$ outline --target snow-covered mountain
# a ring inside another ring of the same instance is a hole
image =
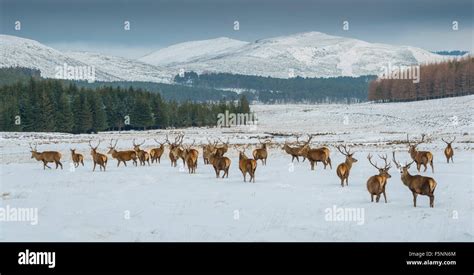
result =
[[[445,57],[418,48],[406,46],[395,46],[383,44],[371,43],[355,39],[333,36],[318,32],[309,32],[260,40],[250,43],[232,41],[232,47],[222,47],[220,44],[223,39],[189,42],[168,47],[146,56],[139,60],[155,65],[166,65],[177,70],[181,68],[201,72],[229,72],[239,74],[269,76],[285,78],[296,76],[313,77],[356,76],[372,74],[380,74],[383,68],[388,66],[411,65],[443,60]],[[181,58],[190,54],[193,58]]]
[[[0,35],[0,67],[4,67],[17,66],[37,69],[41,71],[41,76],[48,78],[57,78],[58,67],[62,69],[65,63],[70,67],[94,67],[95,73],[95,80],[100,81],[119,81],[123,80],[136,81],[169,82],[171,79],[170,70],[166,71],[159,67],[138,61],[125,58],[85,52],[61,52],[38,42],[33,40],[7,35]]]
[[[233,52],[250,43],[223,37],[214,39],[197,41],[186,42],[173,45],[144,56],[138,59],[143,62],[155,65],[166,66],[194,62],[199,62],[202,57],[205,60],[214,58],[218,58],[223,55]]]
[[[125,80],[132,81],[171,82],[174,76],[181,70],[201,72],[226,72],[238,74],[267,76],[285,78],[297,76],[314,77],[356,76],[380,74],[384,68],[389,66],[410,65],[439,61],[450,58],[413,47],[370,43],[356,39],[333,36],[318,32],[309,32],[248,42],[225,38],[221,38],[181,43],[164,48],[136,60],[87,52],[61,52],[33,40],[7,35],[0,35],[0,67],[19,66],[39,69],[43,77],[56,78],[57,66],[93,66],[95,70],[95,80],[114,81]]]

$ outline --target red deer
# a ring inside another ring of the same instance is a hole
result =
[[[52,168],[47,165],[47,163],[52,163],[54,162],[56,166],[56,170],[58,167],[58,165],[62,167],[60,168],[63,169],[62,162],[61,164],[60,160],[62,156],[61,153],[56,151],[50,151],[38,152],[37,149],[37,145],[36,143],[34,149],[30,144],[29,146],[31,150],[30,152],[32,153],[31,158],[35,158],[38,161],[42,161],[43,163],[43,169],[45,170],[46,167],[50,169]]]
[[[408,151],[411,157],[415,162],[416,163],[418,172],[420,172],[420,168],[422,164],[423,165],[425,169],[424,170],[425,173],[427,169],[427,164],[429,163],[432,169],[433,174],[434,173],[433,160],[433,155],[431,152],[427,151],[418,151],[416,147],[420,144],[424,142],[424,138],[425,136],[423,133],[421,141],[417,142],[418,143],[411,144],[408,138],[408,133],[407,136],[407,140],[409,147],[409,151]]]
[[[442,141],[446,143],[447,145],[447,146],[444,151],[445,157],[446,155],[447,163],[449,163],[450,159],[453,164],[453,158],[454,152],[452,147],[452,143],[455,141],[456,137],[455,136],[451,142],[445,141],[442,137]]]
[[[344,181],[346,182],[346,186],[348,186],[348,180],[351,168],[352,168],[353,163],[357,163],[357,159],[353,158],[354,152],[351,153],[351,152],[347,150],[346,145],[341,145],[343,146],[336,146],[336,147],[340,153],[344,155],[346,157],[345,162],[338,165],[337,170],[337,174],[338,176],[341,180],[341,184],[342,188],[344,185]],[[340,149],[344,149],[344,152]]]
[[[327,147],[315,148],[311,149],[309,143],[309,142],[300,150],[300,154],[301,154],[307,158],[310,162],[311,168],[311,170],[314,170],[314,167],[317,162],[322,162],[324,165],[325,170],[328,164],[332,170],[332,165],[330,157],[330,151]]]
[[[152,148],[150,151],[151,163],[157,162],[160,163],[161,156],[163,155],[164,151],[164,144],[167,142],[160,143],[158,140],[154,139],[156,143],[160,145],[160,147],[156,148]]]
[[[91,145],[91,143],[89,140],[89,145],[91,149],[91,154],[93,161],[93,171],[95,171],[95,170],[97,163],[102,171],[102,168],[105,173],[106,169],[107,161],[107,156],[103,154],[97,152],[97,149],[100,144],[101,141],[99,139],[99,143],[95,147]]]
[[[216,140],[213,144],[208,138],[208,144],[204,145],[203,146],[203,160],[204,164],[210,164],[209,159],[211,153],[215,150],[217,145],[217,141]]]
[[[402,166],[396,161],[395,156],[395,152],[393,152],[393,161],[396,165],[399,170],[400,168],[401,175],[401,179],[404,185],[408,187],[412,193],[413,199],[414,207],[416,207],[416,203],[417,195],[427,195],[430,199],[430,207],[433,208],[434,206],[434,192],[437,185],[436,181],[432,178],[419,175],[411,175],[408,170],[409,170],[410,166],[414,162],[414,160],[410,163]]]
[[[261,160],[262,164],[266,166],[266,162],[268,155],[267,147],[267,143],[269,143],[272,141],[268,139],[262,142],[259,137],[259,142],[261,145],[261,147],[256,149],[254,149],[252,154],[255,160]]]
[[[223,144],[220,146],[215,145],[216,152],[216,156],[224,156],[224,154],[228,151],[229,143],[229,139],[227,139],[227,142],[223,142],[219,137],[218,140]]]
[[[71,153],[72,160],[75,168],[77,168],[81,163],[83,167],[84,166],[83,159],[84,159],[82,154],[74,152],[77,150],[75,149],[70,149]]]
[[[303,147],[307,145],[308,145],[310,141],[312,138],[312,136],[309,137],[308,141],[307,141],[302,144],[300,144],[299,140],[299,136],[297,136],[296,139],[297,139],[295,143],[294,141],[295,146],[293,147],[289,145],[292,143],[288,143],[286,140],[282,148],[286,153],[292,156],[292,162],[293,162],[295,158],[296,158],[299,163],[299,157],[303,157],[303,162],[304,162],[306,158],[304,154],[301,153],[301,149],[305,148]]]
[[[249,146],[245,147],[244,147],[242,151],[239,151],[239,168],[242,173],[244,178],[244,182],[246,182],[246,174],[249,173],[250,177],[249,183],[250,182],[254,182],[255,184],[255,173],[257,166],[257,161],[253,159],[248,159],[248,158],[245,154],[245,149]]]
[[[184,148],[184,155],[188,168],[189,173],[195,173],[197,168],[197,164],[198,158],[199,153],[198,150],[192,148],[194,145],[195,141],[192,141],[194,142],[190,145]]]
[[[118,140],[116,140],[115,144],[113,144],[113,140],[112,138],[110,142],[109,151],[106,153],[112,155],[112,158],[117,159],[117,167],[119,167],[120,163],[123,162],[125,166],[128,166],[126,162],[132,160],[134,165],[137,166],[137,154],[134,150],[118,151],[116,150],[116,146],[118,142]]]
[[[391,167],[391,163],[387,163],[387,156],[379,156],[385,163],[384,167],[378,167],[376,163],[372,163],[372,157],[369,153],[368,157],[369,163],[379,171],[378,175],[371,176],[367,181],[367,189],[370,194],[372,203],[374,200],[374,195],[376,198],[376,202],[378,203],[382,193],[384,197],[385,203],[387,203],[385,188],[388,180],[392,176],[388,172]]]
[[[229,158],[217,155],[215,149],[214,151],[210,156],[209,160],[211,164],[212,164],[216,174],[216,178],[219,178],[220,171],[224,171],[224,173],[222,176],[223,179],[226,175],[228,179],[228,176],[229,168],[231,164],[231,160]]]
[[[166,136],[166,141],[169,145],[170,150],[169,155],[170,160],[171,162],[171,166],[176,167],[177,165],[177,160],[181,157],[183,161],[183,165],[185,165],[185,162],[183,154],[183,150],[181,147],[183,141],[184,135],[180,134],[175,139],[173,143],[172,143],[168,140],[168,136]]]
[[[145,139],[142,143],[138,144],[135,143],[135,139],[133,139],[133,144],[134,150],[137,154],[138,158],[140,162],[140,165],[144,166],[146,161],[150,166],[150,157],[149,153],[144,150],[140,149],[140,146],[144,144],[145,143]]]

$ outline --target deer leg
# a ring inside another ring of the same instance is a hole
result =
[[[377,194],[376,197],[376,203],[378,203],[380,198],[380,194]]]
[[[430,165],[432,169],[432,173],[434,173],[433,159],[432,161],[431,159],[430,164]]]
[[[127,165],[126,161],[123,161],[123,162],[125,166],[126,168],[127,166]]]
[[[387,200],[385,191],[384,189],[383,194],[385,202],[386,204],[387,202]]]
[[[375,195],[371,194],[370,193],[371,201],[372,203],[373,201],[373,196]]]
[[[424,172],[426,172],[427,168],[427,164],[425,163],[423,163],[424,168]]]
[[[430,196],[430,207],[433,208],[434,208],[434,195],[430,195],[429,198]]]
[[[93,173],[95,170],[96,166],[96,162],[94,162],[93,169]]]
[[[314,161],[310,161],[311,166],[311,170],[314,170]]]
[[[63,168],[63,167],[62,163],[58,160],[58,162],[61,167],[62,170]]]
[[[413,199],[414,207],[416,207],[416,203],[417,195],[416,193],[413,193]]]

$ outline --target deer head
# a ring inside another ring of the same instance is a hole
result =
[[[396,160],[395,156],[395,152],[391,152],[393,153],[393,161],[398,169],[399,169],[401,174],[404,176],[408,175],[409,173],[409,171],[408,171],[412,163],[413,165],[414,161],[414,160],[411,162],[403,166],[398,162]]]
[[[347,149],[346,145],[338,145],[340,146],[336,146],[336,147],[340,153],[344,155],[346,158],[346,163],[354,163],[358,161],[358,160],[353,157],[353,156],[355,152],[350,152],[350,150],[347,150]]]
[[[373,163],[371,154],[369,154],[367,158],[368,158],[370,164],[378,170],[380,176],[384,176],[387,178],[391,178],[391,176],[388,172],[391,167],[391,163],[389,162],[387,162],[387,157],[386,155],[384,156],[379,155],[379,159],[380,157],[385,162],[383,168],[378,166],[377,163]]]

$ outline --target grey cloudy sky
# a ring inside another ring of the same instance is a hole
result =
[[[371,42],[416,46],[429,50],[473,50],[473,0],[442,1],[438,0],[329,0],[325,1],[295,0],[137,0],[105,0],[101,1],[81,0],[0,0],[0,33],[14,35],[37,40],[47,45],[61,49],[94,51],[131,57],[138,57],[155,50],[176,43],[193,40],[209,39],[223,36],[248,41],[307,31],[318,31],[336,35],[356,38]],[[125,31],[122,24],[126,20],[131,21],[131,31]],[[15,20],[20,20],[23,28],[19,31],[14,30]],[[341,25],[344,20],[349,21],[349,31],[344,31]],[[459,30],[455,32],[452,28],[452,21],[459,21]],[[240,30],[235,31],[232,24],[237,20],[240,24]]]

